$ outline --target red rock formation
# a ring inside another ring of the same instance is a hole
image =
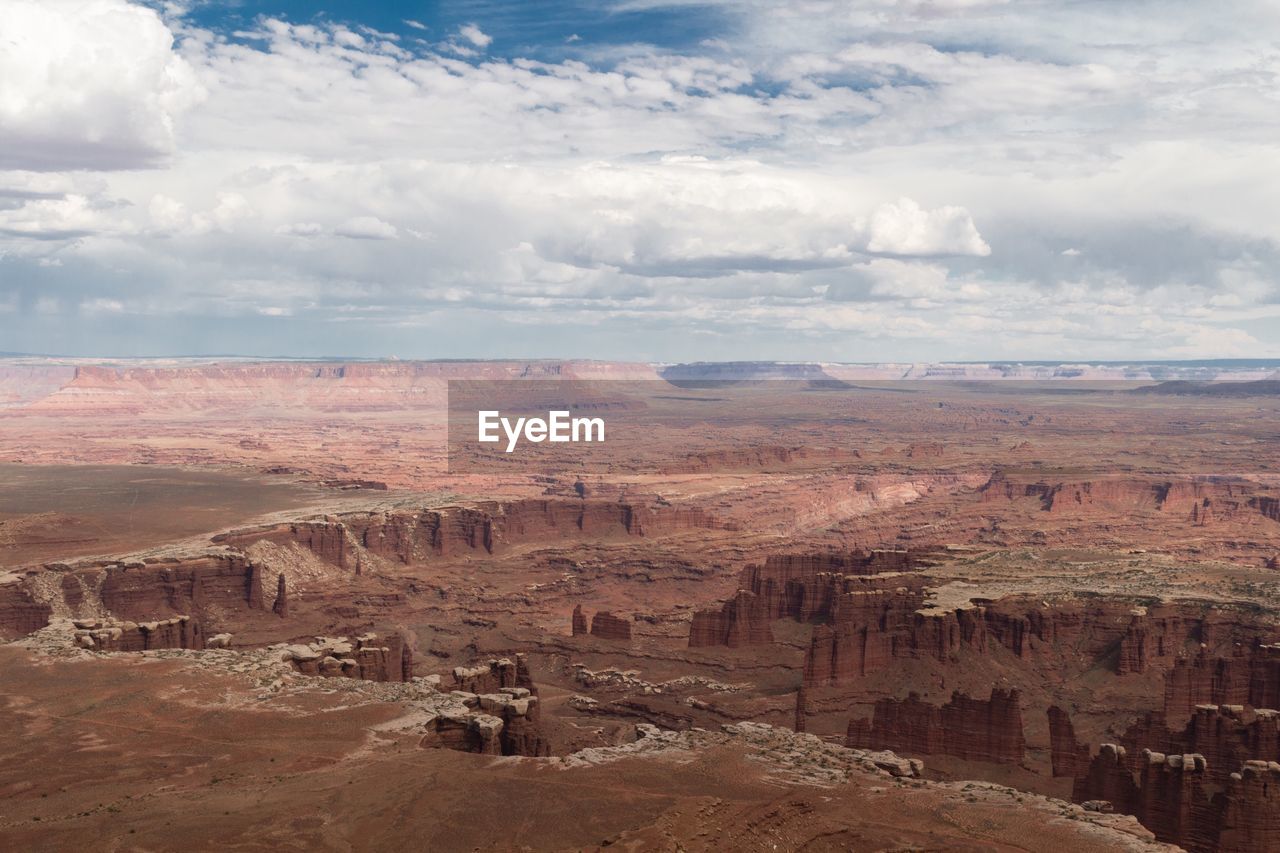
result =
[[[587,619],[580,604],[575,606],[572,616],[572,636],[580,636],[588,633],[588,626]]]
[[[1199,638],[1203,623],[1200,619],[1186,618],[1176,612],[1165,615],[1149,614],[1147,608],[1134,608],[1131,621],[1121,640],[1117,669],[1118,674],[1142,673],[1159,658],[1172,659],[1181,652],[1188,641]]]
[[[604,501],[548,499],[527,499],[425,510],[347,513],[317,521],[287,523],[235,531],[214,537],[216,543],[243,546],[264,540],[279,544],[297,544],[337,567],[358,570],[358,546],[379,556],[411,565],[437,557],[479,551],[495,554],[512,544],[556,540],[567,536],[644,536],[715,525],[699,510]]]
[[[494,659],[475,667],[456,667],[452,674],[455,693],[466,706],[476,710],[443,715],[435,720],[421,745],[425,747],[442,747],[489,754],[543,756],[550,755],[550,742],[540,727],[540,702],[524,654],[517,654],[514,661],[508,658]]]
[[[993,646],[1002,646],[1018,659],[1043,666],[1068,664],[1077,668],[1083,659],[1093,665],[1104,663],[1120,647],[1121,670],[1130,672],[1153,667],[1177,669],[1181,649],[1200,638],[1256,636],[1263,628],[1241,622],[1228,614],[1210,614],[1201,606],[1171,606],[1135,611],[1121,602],[1090,604],[1070,599],[1046,604],[1042,600],[1017,595],[997,600],[973,599],[972,606],[951,610],[931,609],[920,586],[903,585],[895,589],[853,589],[846,577],[844,592],[834,597],[829,627],[814,629],[804,675],[809,687],[842,684],[886,668],[898,659],[934,659],[943,664],[962,653],[989,655]],[[1169,687],[1189,709],[1199,702],[1221,701],[1184,686],[1181,690]],[[1279,673],[1259,676],[1260,682],[1280,685]],[[898,583],[908,578],[889,576]]]
[[[452,672],[454,689],[464,692],[480,694],[499,692],[506,688],[522,687],[536,693],[527,665],[527,657],[522,654],[517,654],[514,661],[508,658],[492,659],[486,663],[470,667],[455,667]]]
[[[1236,645],[1228,656],[1217,655],[1207,648],[1203,648],[1193,655],[1180,657],[1166,677],[1164,713],[1171,722],[1185,719],[1195,712],[1196,706],[1204,704],[1219,705],[1247,705],[1258,708],[1280,708],[1280,644],[1255,643],[1248,646]]]
[[[1089,745],[1080,743],[1076,740],[1075,730],[1069,714],[1064,710],[1056,706],[1052,706],[1047,711],[1049,724],[1052,768],[1053,776],[1074,778],[1084,773],[1089,763]]]
[[[287,582],[284,573],[279,573],[277,583],[277,594],[272,610],[278,616],[284,618],[288,616]]]
[[[1132,757],[1145,748],[1159,752],[1203,754],[1208,762],[1207,780],[1216,787],[1224,786],[1229,772],[1250,760],[1280,760],[1280,712],[1237,705],[1200,705],[1182,730],[1169,730],[1163,712],[1148,713],[1133,723],[1121,739]],[[1135,764],[1130,769],[1139,770]]]
[[[13,639],[24,636],[45,626],[52,614],[52,607],[47,603],[36,599],[26,584],[15,579],[0,585],[0,639]]]
[[[746,590],[741,590],[719,610],[708,610],[696,612],[691,623],[689,642],[691,648],[721,645],[732,647],[772,642],[773,638],[768,614],[761,600],[754,594]]]
[[[590,632],[592,636],[603,639],[629,642],[631,638],[631,623],[624,619],[617,617],[606,611],[596,612],[592,619]]]
[[[1218,817],[1204,788],[1206,761],[1202,755],[1169,755],[1145,750],[1143,756],[1136,813],[1140,821],[1160,839],[1193,850],[1215,850],[1218,825]]]
[[[492,694],[457,693],[463,706],[454,711],[441,714],[429,723],[427,733],[420,742],[422,748],[444,748],[489,755],[550,756],[550,742],[540,728],[540,701],[525,688],[504,688]]]
[[[98,593],[103,605],[115,616],[128,619],[145,619],[167,609],[175,613],[201,612],[207,606],[230,610],[263,609],[260,568],[243,555],[229,553],[194,557],[158,559],[107,565],[98,586]]]
[[[213,537],[215,543],[236,546],[247,546],[259,541],[267,541],[278,545],[297,544],[329,563],[340,568],[355,568],[357,556],[345,525],[335,520],[289,522],[247,530],[234,531]]]
[[[757,595],[770,619],[791,618],[800,621],[824,620],[830,617],[834,596],[843,589],[843,576],[866,576],[889,572],[902,572],[919,568],[918,557],[905,551],[887,550],[873,550],[867,553],[819,553],[781,554],[769,556],[763,565],[748,566],[744,571],[739,586]]]
[[[1251,759],[1236,772],[1226,774],[1221,793],[1210,795],[1212,777],[1206,757],[1198,754],[1167,754],[1144,749],[1139,759],[1136,780],[1125,748],[1105,743],[1083,776],[1077,778],[1072,798],[1080,802],[1104,800],[1112,804],[1115,811],[1132,814],[1161,840],[1194,852],[1228,851],[1259,853],[1275,850],[1280,831],[1280,763]]]
[[[423,748],[440,748],[472,753],[496,755],[502,754],[501,735],[502,720],[488,715],[478,715],[462,710],[452,713],[442,714],[431,720],[427,727],[427,732],[420,741],[419,746]]]
[[[917,693],[911,693],[906,700],[883,699],[877,702],[871,720],[851,720],[846,735],[846,745],[853,748],[881,750],[928,755],[948,755],[964,759],[1006,764],[1019,764],[1023,760],[1025,749],[1019,694],[1016,690],[1005,691],[993,688],[989,700],[974,699],[957,692],[941,707],[922,701]]]
[[[297,670],[303,674],[327,677],[343,677],[371,681],[409,681],[413,676],[412,654],[402,637],[394,633],[381,641],[377,634],[369,633],[350,640],[338,638],[318,638],[313,644],[296,644],[288,647],[286,654]]]
[[[1272,521],[1280,522],[1280,498],[1267,496],[1261,496],[1249,499],[1248,504],[1251,508],[1255,509],[1264,517]]]
[[[1239,772],[1231,774],[1224,791],[1219,830],[1216,840],[1216,849],[1225,853],[1259,853],[1275,850],[1280,836],[1280,765],[1273,762],[1251,761],[1246,763]]]
[[[1073,787],[1072,799],[1077,802],[1104,801],[1111,803],[1115,811],[1130,814],[1136,814],[1139,800],[1138,787],[1130,769],[1126,748],[1115,744],[1104,743],[1089,763],[1083,774],[1076,777]]]
[[[136,623],[131,621],[117,622],[106,620],[75,620],[75,644],[81,648],[105,652],[131,652],[169,648],[204,649],[204,637],[199,622],[185,615],[160,620]]]
[[[1080,481],[1028,481],[1011,478],[1007,472],[996,472],[980,490],[982,501],[992,501],[1036,498],[1044,511],[1058,515],[1066,515],[1158,513],[1183,519],[1197,526],[1236,520],[1280,520],[1280,501],[1272,495],[1257,495],[1258,485],[1249,481],[1224,478],[1189,478],[1176,480],[1154,481],[1124,476]]]
[[[819,622],[856,619],[855,611],[868,606],[862,596],[893,590],[911,598],[913,610],[923,603],[923,580],[901,576],[900,571],[915,565],[917,558],[903,551],[873,551],[866,554],[809,554],[772,556],[761,566],[749,566],[743,573],[738,593],[718,610],[698,611],[691,626],[690,646],[735,645],[772,641],[771,621],[781,618]],[[846,569],[849,573],[825,570],[832,565]],[[727,642],[731,626],[735,642]]]
[[[1211,767],[1238,767],[1251,760],[1280,761],[1280,711],[1223,705],[1219,706],[1199,706],[1184,731],[1174,741],[1179,750],[1204,754]]]

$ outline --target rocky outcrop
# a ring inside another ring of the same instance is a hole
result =
[[[409,681],[412,677],[412,654],[402,638],[393,634],[381,641],[377,634],[369,633],[353,639],[317,637],[314,643],[289,645],[283,655],[283,659],[292,663],[296,670],[304,674],[326,677],[343,677],[370,681],[391,682]]]
[[[856,592],[899,587],[906,583],[916,590],[922,588],[919,580],[897,577],[901,572],[914,571],[926,563],[921,555],[897,550],[873,550],[865,553],[808,553],[771,555],[762,565],[750,565],[743,571],[736,595],[718,609],[697,611],[691,624],[690,646],[743,645],[772,642],[771,621],[783,618],[804,622],[826,622],[835,620],[841,597]]]
[[[0,639],[8,640],[24,636],[47,625],[54,612],[50,602],[37,599],[29,585],[15,578],[0,584]]]
[[[263,609],[261,568],[243,554],[222,550],[176,556],[123,560],[48,564],[0,583],[0,637],[15,638],[44,627],[52,616],[111,621],[115,623],[160,621],[179,616],[190,617],[204,624],[210,622],[209,614],[226,615]]]
[[[847,730],[846,745],[852,748],[884,750],[927,755],[947,755],[963,759],[1005,764],[1020,764],[1026,751],[1018,691],[993,689],[989,699],[981,700],[956,692],[949,702],[939,707],[921,700],[918,694],[912,693],[904,700],[883,699],[877,702],[871,719],[851,719]]]
[[[918,556],[901,550],[873,550],[865,553],[793,553],[770,555],[762,565],[747,566],[738,585],[758,596],[769,619],[789,618],[799,621],[821,621],[830,618],[834,596],[843,590],[843,576],[860,577],[892,572],[917,570],[921,565]]]
[[[591,618],[589,630],[587,617],[581,606],[576,605],[572,615],[572,636],[588,635],[601,639],[616,641],[630,642],[632,633],[632,623],[607,611],[599,611]]]
[[[689,647],[725,646],[734,647],[773,642],[773,638],[768,611],[760,598],[750,591],[740,589],[735,596],[717,610],[703,610],[695,613],[690,626]]]
[[[1130,756],[1138,755],[1143,748],[1166,753],[1191,753],[1204,755],[1209,765],[1207,779],[1215,787],[1222,787],[1231,771],[1249,760],[1280,761],[1280,712],[1237,705],[1200,705],[1182,729],[1170,729],[1163,712],[1151,712],[1137,719],[1126,731],[1121,739]],[[1134,763],[1129,769],[1135,771],[1139,768]]]
[[[1019,660],[1041,666],[1107,665],[1119,648],[1125,673],[1151,669],[1176,668],[1185,647],[1204,638],[1219,643],[1265,630],[1200,605],[1135,609],[1120,602],[1095,603],[1072,598],[1046,602],[1039,598],[1015,596],[994,600],[976,598],[964,605],[946,609],[934,607],[921,586],[902,585],[896,588],[854,587],[845,580],[845,591],[833,599],[830,624],[815,629],[806,661],[805,684],[815,686],[846,684],[905,659],[931,659],[944,663],[963,653],[988,656],[1001,647]],[[911,580],[910,576],[889,576],[891,581]]]
[[[1208,760],[1196,753],[1174,754],[1143,750],[1133,771],[1127,750],[1114,744],[1104,744],[1084,775],[1076,780],[1072,798],[1080,802],[1106,802],[1116,811],[1133,815],[1161,840],[1194,852],[1227,851],[1261,853],[1275,849],[1276,832],[1280,831],[1280,763],[1251,759],[1226,776],[1221,792],[1213,794]]]
[[[1159,659],[1171,659],[1183,651],[1185,645],[1191,640],[1199,640],[1203,629],[1203,620],[1187,618],[1178,613],[1151,614],[1145,606],[1132,610],[1132,618],[1121,639],[1117,664],[1117,674],[1143,673]]]
[[[1144,750],[1138,758],[1137,775],[1130,767],[1129,755],[1124,748],[1114,744],[1104,744],[1091,762],[1087,773],[1076,781],[1072,797],[1078,801],[1107,801],[1115,811],[1134,815],[1161,840],[1196,850],[1213,850],[1212,840],[1216,835],[1216,819],[1208,796],[1204,789],[1204,774],[1207,764],[1203,756],[1193,754],[1174,755]]]
[[[275,600],[272,610],[278,617],[285,618],[288,616],[288,607],[287,584],[285,574],[279,573],[277,581],[277,591]]]
[[[453,695],[460,704],[458,710],[442,712],[426,724],[427,733],[420,742],[422,748],[445,748],[468,752],[492,755],[550,756],[550,744],[539,726],[539,700],[525,688],[504,688],[492,694],[474,694],[456,691]]]
[[[1072,799],[1077,802],[1099,801],[1109,803],[1114,810],[1129,814],[1135,814],[1139,800],[1137,784],[1130,768],[1126,749],[1118,744],[1103,743],[1082,774],[1077,777],[1073,784]]]
[[[1174,722],[1187,718],[1194,713],[1197,705],[1246,705],[1257,708],[1280,708],[1280,644],[1255,642],[1248,645],[1236,644],[1228,655],[1217,655],[1204,646],[1194,654],[1179,657],[1166,677],[1164,709],[1167,718]]]
[[[1047,712],[1049,725],[1052,773],[1054,777],[1063,777],[1074,778],[1084,773],[1090,762],[1088,744],[1079,743],[1076,738],[1074,726],[1068,713],[1057,706],[1051,706]]]
[[[537,693],[527,666],[527,657],[523,654],[516,654],[514,660],[507,658],[491,659],[485,663],[470,667],[455,667],[452,671],[453,688],[458,691],[478,694],[499,692],[506,688],[520,687],[530,690],[533,695]]]
[[[1222,796],[1223,802],[1216,841],[1216,849],[1225,853],[1260,853],[1274,849],[1280,836],[1280,764],[1273,762],[1249,761],[1237,772],[1230,775]]]
[[[508,658],[494,659],[474,667],[457,667],[452,672],[455,689],[451,694],[459,703],[457,709],[439,714],[427,724],[427,733],[419,744],[426,748],[449,748],[463,751],[496,755],[550,756],[550,742],[541,728],[539,700],[523,654],[517,654],[514,661]]]
[[[408,566],[441,557],[477,552],[495,554],[512,545],[573,537],[652,536],[686,529],[715,527],[714,522],[698,509],[621,502],[554,499],[526,499],[506,502],[481,502],[474,505],[425,509],[343,513],[316,520],[291,522],[233,531],[213,538],[216,543],[245,548],[259,541],[301,546],[332,565],[359,573],[361,550]]]
[[[201,649],[205,647],[204,637],[198,621],[184,615],[161,620],[141,622],[100,620],[74,620],[74,642],[78,647],[94,651],[111,652],[134,652],[158,649]]]
[[[501,736],[503,721],[491,715],[470,712],[464,706],[453,712],[444,712],[433,717],[426,725],[426,732],[418,745],[423,748],[442,748],[465,752],[495,755],[502,755]]]
[[[1275,495],[1258,495],[1259,485],[1253,481],[1223,477],[1201,477],[1165,480],[1152,480],[1123,476],[1083,480],[1024,480],[1002,471],[995,473],[979,491],[983,501],[1016,500],[1026,498],[1037,499],[1043,511],[1057,515],[1074,516],[1157,513],[1199,526],[1206,526],[1220,522],[1278,520],[1280,513]]]
[[[629,642],[631,638],[631,623],[606,611],[599,611],[592,617],[590,634],[594,637],[610,640]]]
[[[1161,840],[1171,842],[1190,850],[1216,850],[1217,815],[1204,784],[1207,764],[1204,757],[1196,754],[1168,755],[1147,750],[1143,754],[1136,817]]]

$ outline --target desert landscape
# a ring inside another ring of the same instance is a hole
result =
[[[102,361],[13,358],[0,365],[0,716],[0,846],[13,850],[163,849],[180,836],[199,849],[672,850],[1275,850],[1280,833],[1280,402],[1274,365],[656,364],[582,361],[422,362]],[[658,388],[648,401],[610,391],[610,421],[644,423],[583,464],[494,465],[468,457],[449,442],[450,388],[493,381]]]
[[[1199,3],[1015,0],[0,0],[0,853],[795,852],[1280,853],[1280,17],[1275,0]]]

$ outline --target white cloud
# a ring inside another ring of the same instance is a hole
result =
[[[914,200],[904,197],[897,202],[881,205],[871,217],[868,250],[872,252],[899,255],[962,255],[987,256],[992,252],[980,235],[969,212],[962,207],[946,206],[931,210],[922,209]]]
[[[493,41],[492,37],[482,31],[475,23],[463,25],[459,30],[459,35],[471,44],[478,48],[483,49],[488,47]]]
[[[396,228],[391,224],[372,216],[362,216],[348,219],[333,230],[335,235],[348,238],[381,240],[394,239],[398,233]]]
[[[202,95],[189,65],[172,51],[173,35],[153,10],[121,0],[6,0],[0,6],[0,150],[0,169],[130,168],[156,165],[174,150],[174,121]]]
[[[1258,327],[1280,314],[1280,225],[1270,213],[1280,189],[1279,63],[1262,47],[1277,30],[1246,1],[1236,23],[1189,5],[1153,21],[1127,4],[1073,3],[1101,16],[1120,47],[1098,43],[1059,4],[952,1],[725,2],[740,24],[687,51],[575,44],[573,60],[486,57],[491,38],[477,27],[416,48],[364,28],[262,19],[245,38],[226,40],[168,17],[177,39],[153,13],[120,0],[85,0],[89,23],[68,20],[65,0],[9,0],[0,16],[17,9],[55,34],[49,42],[0,42],[0,69],[43,67],[50,82],[0,76],[1,138],[0,159],[22,157],[25,171],[0,171],[0,305],[13,306],[0,331],[9,338],[28,330],[18,318],[104,302],[165,329],[273,317],[272,339],[306,348],[321,323],[343,322],[346,340],[376,351],[396,329],[468,330],[472,356],[480,327],[530,331],[489,338],[543,352],[600,345],[585,355],[742,357],[759,352],[796,357],[1092,357],[1213,351],[1213,338],[1280,352],[1278,334]],[[538,337],[532,318],[578,332]],[[79,85],[97,94],[103,110],[75,100]],[[857,353],[852,339],[897,342]],[[119,71],[89,80],[85,68]]]

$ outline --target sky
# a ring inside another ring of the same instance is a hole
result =
[[[309,357],[492,358],[560,357],[667,361],[758,359],[835,361],[1204,359],[1280,357],[1280,12],[1273,2],[1177,0],[599,0],[376,2],[372,0],[0,0],[0,351],[95,356],[243,355]]]

